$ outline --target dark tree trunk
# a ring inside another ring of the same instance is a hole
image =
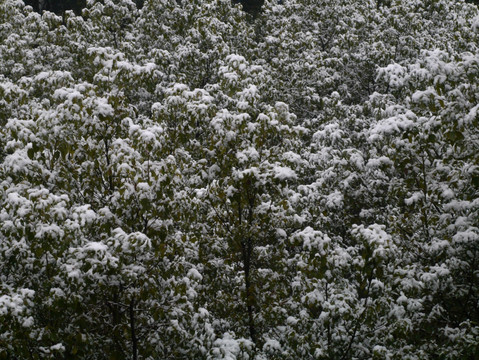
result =
[[[251,340],[256,344],[256,328],[254,320],[254,294],[253,287],[251,281],[251,266],[252,244],[251,237],[245,240],[247,241],[242,242],[242,251],[243,263],[245,275],[245,300],[247,308],[248,316],[248,326]]]
[[[136,327],[134,309],[134,307],[135,303],[133,298],[130,303],[129,309],[130,323],[130,327],[132,346],[132,358],[133,360],[137,360],[138,358],[138,341],[136,333]]]

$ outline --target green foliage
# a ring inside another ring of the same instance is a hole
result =
[[[379,7],[377,1],[265,1],[261,11],[249,16],[229,0],[164,1],[88,0],[80,16],[71,11],[37,13],[19,0],[0,1],[0,359],[375,359],[474,359],[479,351],[479,201],[479,88],[478,8],[460,1],[391,1]]]

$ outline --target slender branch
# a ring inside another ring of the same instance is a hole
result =
[[[137,360],[138,358],[138,340],[136,334],[135,312],[135,311],[134,307],[135,303],[134,299],[132,299],[129,306],[130,326],[131,337],[132,343],[132,356],[133,360]]]

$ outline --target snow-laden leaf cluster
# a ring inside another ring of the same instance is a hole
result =
[[[419,359],[475,359],[479,350],[479,13],[476,6],[453,0],[402,1],[312,0],[268,0],[254,19],[228,0],[147,0],[140,10],[132,0],[88,0],[81,17],[67,11],[62,17],[49,12],[38,14],[18,0],[0,1],[0,358],[9,359]]]

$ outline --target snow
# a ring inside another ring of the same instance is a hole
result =
[[[244,67],[242,67],[242,65],[244,66],[244,63],[246,63],[246,59],[242,56],[237,54],[231,54],[226,57],[226,61],[232,68],[239,69],[244,69]]]
[[[479,16],[477,16],[473,19],[472,24],[472,28],[474,32],[479,33]]]
[[[258,97],[259,93],[259,91],[255,84],[251,84],[246,88],[242,90],[242,91],[238,93],[238,96],[242,99],[244,99],[250,102],[254,100]]]
[[[274,176],[275,178],[283,181],[286,180],[296,180],[297,178],[297,174],[293,170],[288,167],[280,166],[278,165],[273,168]]]
[[[289,111],[289,105],[282,101],[276,101],[274,105],[274,107],[278,113],[282,114],[290,112]]]
[[[69,71],[41,71],[43,72],[39,72],[34,78],[34,81],[42,82],[43,81],[50,84],[60,83],[61,81],[68,82],[73,81],[73,77]]]
[[[413,102],[418,103],[423,103],[427,104],[428,103],[437,96],[435,89],[433,87],[429,87],[425,90],[419,90],[413,93],[412,97],[411,98]]]
[[[10,192],[9,194],[8,192],[7,198],[9,202],[10,203],[17,206],[23,206],[26,204],[28,204],[30,208],[31,204],[31,201],[21,196],[16,192]]]
[[[392,89],[398,88],[404,86],[409,78],[408,73],[408,69],[402,65],[395,63],[393,63],[377,70],[378,74],[378,78],[383,78],[389,85]]]
[[[58,343],[50,347],[51,350],[58,351],[65,351],[65,348],[63,344],[62,343]]]
[[[25,318],[22,324],[23,327],[29,327],[33,326],[34,322],[33,316],[32,318],[31,316],[26,318]]]
[[[401,114],[385,119],[381,120],[371,128],[369,140],[373,141],[384,136],[390,135],[408,130],[415,126],[415,122],[409,118],[408,114]]]
[[[73,212],[72,217],[75,220],[79,221],[80,226],[85,226],[93,222],[97,219],[97,217],[96,213],[92,210],[91,209],[89,204],[84,205],[78,206],[73,208]]]
[[[112,106],[108,103],[108,99],[104,98],[97,98],[96,103],[96,110],[97,114],[104,116],[113,116],[114,114],[114,110]]]
[[[228,332],[224,333],[222,337],[215,340],[213,346],[212,354],[216,359],[231,360],[238,360],[243,358],[239,355],[243,353],[243,349],[247,350],[253,348],[254,343],[250,340],[242,338],[235,338],[234,334]]]
[[[333,143],[339,143],[345,135],[344,131],[341,128],[339,123],[332,123],[325,125],[322,130],[319,130],[313,134],[313,140],[317,142],[325,141],[325,140],[329,141]]]
[[[301,300],[302,302],[310,305],[321,304],[325,301],[323,294],[319,289],[314,289],[314,290],[308,293],[304,296],[303,296]]]
[[[112,328],[112,311],[127,315],[129,301],[135,300],[134,316],[141,328],[138,346],[151,345],[151,358],[167,353],[211,359],[328,358],[420,358],[424,351],[460,359],[477,344],[478,325],[459,313],[456,303],[472,306],[467,275],[478,263],[474,252],[479,242],[477,180],[479,57],[476,43],[479,24],[477,9],[462,2],[435,2],[431,8],[419,0],[396,2],[389,7],[366,2],[333,2],[267,1],[260,19],[251,25],[237,7],[232,13],[229,1],[157,1],[157,14],[134,10],[134,1],[91,1],[86,20],[67,13],[65,27],[60,16],[30,14],[18,0],[9,0],[0,8],[7,22],[0,27],[5,40],[0,47],[0,146],[0,313],[3,344],[23,344],[30,337],[31,352],[49,358],[71,347],[81,319],[88,331],[79,334],[95,348],[96,330]],[[60,315],[62,306],[69,305],[73,323],[62,329],[43,329],[38,311]],[[253,301],[257,345],[250,340],[247,306]],[[250,282],[255,295],[246,299],[247,261],[251,265]],[[127,348],[132,336],[117,337],[119,348]],[[56,340],[48,338],[48,331],[66,335]],[[431,342],[438,334],[453,341]],[[457,318],[457,323],[442,324],[446,318]],[[410,340],[419,331],[425,338]],[[456,130],[465,138],[453,139]]]
[[[6,315],[10,314],[16,317],[21,316],[27,309],[27,305],[34,295],[35,291],[25,288],[19,289],[19,292],[2,295],[0,297],[0,315]],[[31,326],[30,322],[27,317],[27,319],[23,321],[27,321],[27,325]]]
[[[366,165],[366,167],[373,169],[377,168],[383,165],[390,166],[394,165],[393,164],[392,160],[385,156],[382,156],[378,158],[373,158],[369,159]]]
[[[469,110],[468,114],[465,116],[464,121],[465,122],[468,124],[473,124],[474,120],[478,118],[477,117],[479,112],[479,104]]]
[[[442,187],[441,196],[446,200],[450,200],[454,198],[455,196],[455,195],[454,191],[445,185]]]
[[[263,346],[263,349],[266,351],[281,350],[281,347],[280,342],[274,339],[268,339]]]
[[[297,239],[301,240],[304,248],[310,251],[317,250],[321,255],[325,255],[328,247],[331,241],[329,237],[321,232],[313,229],[312,227],[308,226],[302,230],[295,233],[292,237],[292,241]]]
[[[89,243],[85,245],[84,249],[87,250],[89,250],[97,252],[103,252],[107,251],[108,247],[108,246],[100,242],[89,242]]]
[[[424,198],[424,196],[423,192],[419,191],[416,192],[415,192],[408,198],[404,199],[405,204],[409,206],[419,202],[420,201]]]
[[[291,151],[287,151],[282,154],[282,158],[286,161],[291,163],[295,165],[296,166],[307,166],[308,164],[307,160],[303,159],[301,155],[295,152]]]
[[[192,268],[188,271],[187,276],[189,278],[197,281],[201,281],[203,278],[203,276],[199,273],[197,269],[193,268]]]
[[[286,323],[289,325],[293,325],[293,326],[297,324],[299,320],[292,316],[288,316],[286,320]]]
[[[59,225],[55,224],[38,224],[36,230],[35,236],[38,240],[46,236],[48,236],[54,239],[61,239],[64,235],[64,231]]]
[[[253,162],[259,160],[260,156],[260,155],[257,150],[253,147],[250,147],[244,150],[236,152],[236,157],[241,165],[241,163],[247,163],[245,162],[251,161]]]
[[[344,195],[338,190],[336,190],[332,193],[327,195],[326,198],[326,206],[331,209],[335,209],[339,208],[343,205],[344,197]]]
[[[53,98],[57,100],[64,100],[69,106],[73,106],[76,100],[77,101],[81,101],[84,97],[82,93],[78,90],[77,89],[65,88],[61,88],[54,91]]]
[[[465,231],[460,231],[456,233],[453,237],[453,242],[457,244],[460,243],[471,244],[475,244],[479,243],[479,230],[475,229],[469,229]]]
[[[287,234],[285,230],[283,229],[278,228],[277,230],[276,228],[276,233],[278,237],[283,238],[287,238]]]
[[[395,250],[395,248],[393,244],[391,235],[385,231],[386,226],[379,224],[372,224],[367,227],[363,225],[353,225],[352,233],[361,237],[366,241],[368,245],[374,249],[372,256],[375,258],[383,258],[387,255]]]

